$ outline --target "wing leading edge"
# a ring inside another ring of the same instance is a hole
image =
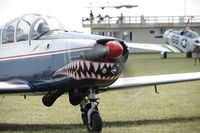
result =
[[[120,78],[114,83],[110,86],[106,88],[102,88],[102,90],[111,90],[127,88],[137,87],[144,86],[153,85],[166,84],[180,82],[189,81],[200,80],[200,72],[192,72],[194,73],[189,73],[171,74],[160,75],[148,76],[131,77],[125,78]]]
[[[171,45],[161,44],[153,44],[139,43],[126,43],[129,48],[133,48],[133,49],[135,48],[149,50],[157,51],[172,52],[177,53],[181,53],[181,51],[175,47]]]
[[[9,81],[7,82],[0,82],[0,94],[4,94],[19,93],[26,93],[31,92],[33,91],[31,86],[27,83],[19,81],[15,82],[17,81],[12,82],[14,81]]]
[[[123,78],[119,78],[118,80],[108,87],[101,88],[100,90],[104,91],[109,90],[114,90],[127,88],[131,88],[136,87],[153,85],[166,84],[180,82],[191,81],[200,80],[200,72],[193,72],[191,73],[169,74],[161,75],[145,76],[133,77]],[[24,82],[26,81],[20,82],[22,81],[16,81],[0,82],[0,94],[23,93],[36,92],[48,91],[51,90],[55,90],[55,88],[58,88],[63,89],[66,87],[66,83],[67,79],[65,78],[60,78],[50,81],[45,81],[38,83],[31,84]]]
[[[20,94],[33,93],[46,92],[58,90],[65,90],[66,87],[70,85],[67,84],[69,83],[67,78],[65,77],[62,77],[58,78],[46,80],[43,80],[35,82],[30,82],[23,80],[12,80],[8,81],[0,82],[0,94]]]

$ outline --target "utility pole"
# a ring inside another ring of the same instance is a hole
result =
[[[186,13],[186,0],[184,0],[184,16],[188,15]]]

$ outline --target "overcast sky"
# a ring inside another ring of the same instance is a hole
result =
[[[200,15],[200,0],[0,0],[0,25],[2,25],[11,19],[22,15],[28,13],[39,13],[54,16],[62,23],[67,30],[86,31],[82,27],[82,17],[88,17],[91,9],[96,17],[99,13],[103,14],[107,14],[111,16],[118,16],[121,12],[125,15],[132,16],[139,16],[143,14],[145,16],[172,16],[195,15]],[[95,8],[86,8],[91,6],[94,7],[98,6],[107,5],[107,4],[111,5],[130,4],[138,5],[140,7],[129,9],[105,9],[103,10]]]

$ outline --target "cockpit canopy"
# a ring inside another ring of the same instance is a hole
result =
[[[64,30],[64,28],[62,24],[54,17],[50,16],[46,16],[39,14],[27,14],[23,16],[10,21],[0,29],[0,44],[12,43],[14,42],[25,41],[33,39],[33,40],[38,38],[41,35],[48,31],[53,30]]]
[[[186,37],[194,39],[195,38],[199,38],[199,34],[197,32],[190,30],[189,30],[183,29],[185,30],[181,30],[180,33],[182,35]]]

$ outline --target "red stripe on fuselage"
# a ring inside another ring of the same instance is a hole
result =
[[[46,52],[38,53],[30,54],[20,55],[12,56],[4,57],[0,57],[0,60],[5,59],[13,59],[11,58],[15,59],[23,57],[28,57],[40,55],[48,54],[52,54],[64,52],[78,50],[82,50],[90,48],[93,48],[90,46],[86,47],[76,48],[71,49],[59,50]]]

